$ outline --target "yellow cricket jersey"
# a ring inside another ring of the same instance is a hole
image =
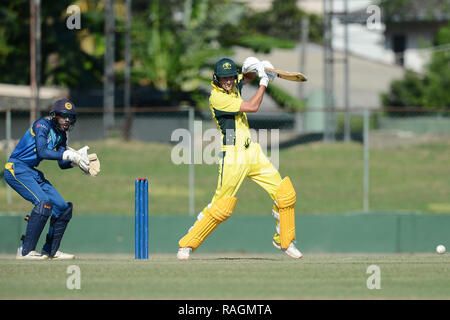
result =
[[[228,92],[211,82],[212,89],[209,101],[210,108],[212,115],[216,122],[218,128],[222,134],[222,139],[223,149],[226,146],[233,145],[239,148],[248,148],[251,141],[251,137],[247,117],[245,113],[239,111],[243,100],[241,97],[241,92],[243,84],[243,75],[240,74],[232,90]]]

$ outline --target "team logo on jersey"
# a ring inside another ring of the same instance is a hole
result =
[[[66,102],[65,104],[65,108],[69,110],[73,109],[72,108],[72,104],[70,102]]]
[[[231,70],[232,68],[232,67],[231,63],[227,62],[223,64],[223,69],[226,70]]]
[[[245,140],[244,145],[245,148],[247,149],[250,145],[251,142],[249,137],[248,136]]]

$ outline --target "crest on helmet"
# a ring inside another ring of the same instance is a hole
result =
[[[232,64],[229,62],[225,62],[222,67],[223,67],[224,70],[231,70],[232,68]]]

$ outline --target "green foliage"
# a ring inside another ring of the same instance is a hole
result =
[[[407,8],[409,0],[381,0],[380,5],[383,10],[384,20],[388,22],[393,20],[395,16],[404,15],[408,12]]]
[[[450,110],[450,93],[448,89],[450,86],[450,53],[449,49],[450,41],[450,24],[440,29],[436,37],[437,48],[432,55],[430,63],[427,65],[425,75],[421,76],[409,71],[407,71],[403,79],[393,81],[388,92],[381,95],[383,105],[387,107],[408,107],[441,108],[445,110]],[[406,113],[391,113],[393,115],[406,116]],[[448,115],[448,112],[444,112],[443,115]]]
[[[284,90],[277,86],[273,83],[270,83],[266,90],[266,91],[271,97],[273,99],[277,102],[277,104],[289,110],[302,110],[306,108],[306,106],[303,101],[300,100],[291,95]]]
[[[241,5],[224,0],[211,2],[206,0],[193,0],[191,1],[153,1],[149,6],[141,8],[141,13],[135,13],[132,28],[133,45],[132,49],[134,58],[133,63],[132,76],[133,82],[149,86],[165,92],[177,103],[183,102],[197,107],[208,108],[207,96],[212,73],[212,65],[215,59],[232,54],[232,50],[217,45],[221,30],[239,23],[244,9]]]
[[[301,19],[307,15],[304,12],[298,9],[295,0],[274,0],[272,6],[269,10],[262,12],[258,12],[249,17],[248,24],[249,26],[253,26],[258,32],[265,35],[298,41]]]
[[[69,0],[59,1],[41,1],[41,55],[41,84],[80,87],[100,86],[103,65],[101,60],[82,51],[79,37],[80,30],[69,30],[66,26],[66,8],[73,3]],[[29,1],[21,0],[0,5],[0,83],[28,84],[30,77],[30,53],[29,44],[30,24]],[[88,28],[90,19],[82,15],[83,28]],[[96,16],[102,16],[101,11]]]
[[[246,9],[243,19],[239,25],[222,31],[221,43],[227,46],[235,44],[250,48],[256,52],[268,53],[274,48],[293,48],[300,39],[301,31],[301,22],[303,18],[309,17],[309,40],[315,42],[321,42],[322,36],[322,22],[320,17],[313,14],[309,15],[298,8],[295,0],[274,0],[270,9],[260,12],[256,12],[250,9]]]
[[[253,51],[268,54],[274,48],[292,49],[295,48],[295,43],[289,40],[272,37],[268,36],[258,35],[254,35],[250,36],[244,36],[236,40],[236,44],[244,47],[251,48]]]
[[[391,107],[419,107],[424,105],[424,95],[425,91],[423,79],[418,75],[411,71],[407,71],[403,79],[395,80],[391,83],[389,93],[382,93],[382,102],[384,106]],[[407,115],[402,113],[391,112],[388,114],[395,115]]]
[[[206,106],[209,84],[212,73],[211,67],[216,59],[233,54],[232,47],[237,45],[251,48],[256,52],[269,53],[274,47],[289,49],[294,48],[300,33],[300,20],[307,14],[297,8],[295,1],[274,1],[272,9],[262,13],[257,13],[245,9],[245,4],[227,0],[166,0],[144,1],[133,1],[131,40],[132,84],[156,91],[171,104],[187,103],[196,106]],[[73,0],[41,1],[42,32],[41,49],[41,84],[78,88],[102,87],[103,59],[105,51],[103,2],[98,0],[80,1],[82,9],[81,18],[81,30],[70,30],[66,28],[67,8]],[[28,84],[30,79],[29,16],[29,1],[20,0],[0,4],[0,83]],[[121,17],[120,10],[116,10],[116,34],[115,43],[116,81],[119,85],[123,79],[123,66],[124,21]],[[278,89],[268,90],[281,105],[298,105],[298,101],[290,99]],[[313,41],[321,33],[319,17],[310,16],[311,24],[310,37]],[[118,1],[115,8],[122,8],[124,2]]]
[[[204,68],[210,69],[211,60],[231,52],[216,45],[220,30],[229,24],[237,24],[240,18],[241,6],[225,0],[212,2],[207,0],[177,1],[161,2],[163,1],[152,1],[150,6],[143,13],[135,15],[133,22],[133,53],[134,57],[133,68],[133,79],[143,82],[160,90],[180,91],[185,92],[198,90],[202,83],[200,71]]]
[[[270,52],[273,47],[293,48],[295,44],[289,40],[276,38],[263,35],[234,37],[232,41],[219,46],[218,42],[223,40],[224,30],[238,30],[243,20],[244,6],[224,0],[212,2],[204,0],[197,0],[184,2],[172,1],[168,7],[167,2],[154,1],[143,13],[134,16],[133,25],[133,53],[135,58],[133,68],[133,79],[142,83],[167,92],[178,101],[182,100],[194,106],[205,108],[209,107],[207,98],[209,87],[210,77],[204,74],[212,74],[211,67],[215,59],[232,54],[231,50],[227,48],[233,45],[239,45],[252,48],[256,51]],[[272,85],[268,92],[281,106],[297,108],[301,107],[302,103],[279,88]],[[173,17],[181,13],[178,19],[167,19],[167,17]]]
[[[264,34],[279,38],[289,39],[293,41],[298,42],[300,38],[301,30],[301,22],[303,18],[309,17],[307,13],[298,8],[296,0],[273,0],[271,9],[259,15],[255,15],[254,24]],[[312,15],[313,17],[310,22],[310,29],[314,31],[310,33],[310,39],[313,41],[320,41],[321,38],[314,38],[317,34],[317,30],[322,30],[321,22],[318,16]]]
[[[432,59],[427,68],[426,80],[427,84],[424,96],[426,106],[435,107],[445,107],[450,110],[450,91],[447,89],[450,88],[450,23],[445,27],[441,28],[436,37],[436,42],[441,48],[433,52]]]
[[[383,10],[383,19],[387,22],[392,22],[404,20],[408,20],[412,21],[417,20],[428,21],[432,21],[436,20],[436,14],[442,12],[442,13],[450,11],[450,0],[430,0],[426,1],[408,0],[380,0],[380,5]]]

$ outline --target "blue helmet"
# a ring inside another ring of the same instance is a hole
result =
[[[56,121],[56,115],[66,116],[69,115],[71,120],[69,129],[70,131],[73,127],[76,121],[76,117],[77,113],[74,105],[70,100],[66,99],[60,99],[56,101],[55,101],[52,106],[51,108],[50,115],[51,116],[53,121]]]
[[[76,112],[74,104],[69,100],[67,99],[61,99],[54,102],[51,109],[51,113],[58,114],[70,114],[76,116]]]

